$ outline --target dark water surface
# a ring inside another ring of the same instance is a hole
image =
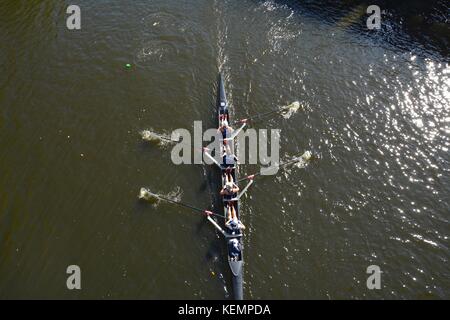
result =
[[[281,128],[281,154],[284,158],[310,150],[318,157],[304,169],[292,169],[257,181],[243,202],[242,218],[248,229],[246,235],[245,297],[255,299],[450,298],[449,239],[450,149],[450,67],[444,49],[422,54],[396,46],[396,35],[363,36],[350,27],[360,16],[329,20],[305,8],[296,9],[277,1],[166,1],[76,1],[82,11],[82,31],[66,30],[66,1],[2,1],[0,11],[0,298],[101,298],[228,299],[231,288],[223,241],[203,218],[184,209],[163,204],[155,208],[136,199],[142,185],[165,194],[180,189],[183,201],[207,208],[213,206],[214,180],[205,166],[172,165],[169,151],[143,144],[138,132],[149,128],[166,133],[178,128],[192,129],[194,120],[202,120],[205,127],[214,125],[215,80],[219,69],[223,70],[230,102],[239,118],[298,100],[307,107],[288,120],[275,118],[254,128]],[[66,268],[73,263],[82,269],[82,291],[66,290]],[[368,290],[366,268],[374,263],[382,269],[382,290]],[[252,174],[258,166],[242,165],[241,171]],[[123,66],[127,63],[134,65],[129,71]]]

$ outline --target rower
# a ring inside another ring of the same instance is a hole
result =
[[[220,192],[220,193],[224,198],[224,200],[229,200],[233,197],[239,192],[239,188],[235,183],[231,173],[231,170],[227,169],[228,170],[224,171],[225,183],[223,187]]]
[[[227,205],[227,221],[225,224],[230,230],[232,234],[238,234],[240,229],[245,230],[245,227],[238,218],[236,212],[234,204],[232,202],[228,202]]]
[[[241,253],[241,248],[239,240],[235,238],[232,238],[228,243],[229,247],[229,251],[231,260],[235,261],[238,260]]]
[[[231,151],[230,147],[227,142],[227,140],[224,140],[223,143],[223,152],[222,156],[223,160],[223,166],[226,167],[234,167],[238,159]]]

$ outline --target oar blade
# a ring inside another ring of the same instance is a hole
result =
[[[141,201],[142,200],[146,201],[152,204],[156,204],[161,200],[159,196],[156,194],[151,192],[150,189],[146,188],[143,187],[142,189],[141,187],[138,197]]]
[[[162,133],[158,133],[152,130],[144,130],[140,132],[140,133],[142,140],[146,142],[161,146],[165,146],[169,144],[179,142],[180,138],[178,135],[174,134],[173,133],[171,137],[166,134]]]
[[[305,168],[308,163],[310,162],[313,157],[312,153],[309,151],[307,151],[297,158],[297,161],[295,161],[295,167],[300,168]]]
[[[312,159],[312,153],[310,151],[306,151],[301,157],[303,160],[308,161]]]
[[[140,132],[141,136],[144,141],[153,143],[158,144],[161,142],[161,139],[159,135],[150,130],[144,130]]]
[[[306,166],[306,165],[312,158],[312,154],[310,151],[306,151],[300,156],[294,157],[290,160],[279,164],[261,168],[259,173],[258,175],[264,176],[271,175],[275,175],[280,169],[285,167],[289,165],[294,165],[298,167],[298,168],[302,168]]]
[[[288,119],[290,118],[299,110],[301,106],[299,101],[296,101],[282,108],[282,115],[284,119]]]

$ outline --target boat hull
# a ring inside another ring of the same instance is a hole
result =
[[[233,290],[233,296],[235,300],[243,300],[243,267],[244,263],[243,252],[243,243],[242,234],[234,236],[225,238],[227,247],[228,263],[231,271]],[[217,104],[219,127],[221,117],[227,116],[228,123],[231,123],[229,110],[222,76],[220,73],[218,81]],[[238,241],[240,248],[240,253],[238,257],[233,257],[231,250],[232,241]],[[234,180],[237,184],[238,178],[238,166],[235,162],[234,168],[230,170]],[[240,220],[240,206],[239,201],[233,201],[238,219]],[[221,168],[221,175],[222,187],[224,187],[226,180],[225,178],[226,168]],[[226,202],[223,200],[223,207],[225,218],[227,215],[227,209]],[[229,141],[230,148],[234,149],[234,141]],[[224,230],[227,230],[226,225]],[[226,223],[226,218],[225,219],[224,224]]]

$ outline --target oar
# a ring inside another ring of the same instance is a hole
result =
[[[253,119],[257,119],[265,117],[270,115],[275,114],[281,113],[287,111],[292,108],[297,110],[300,106],[299,102],[297,101],[296,101],[286,106],[278,107],[278,108],[265,113],[257,114],[247,118],[236,121],[231,124],[235,124],[248,122],[252,121],[253,122],[257,122]],[[271,119],[269,118],[270,119],[265,119],[267,120]]]
[[[223,168],[222,167],[217,160],[213,157],[212,156],[212,155],[207,152],[211,150],[205,147],[203,149],[204,153],[209,159],[213,161],[213,163],[217,165],[219,168]]]
[[[174,140],[174,139],[161,136],[157,136],[162,140],[164,140],[170,142],[177,142],[182,143],[178,140]]]
[[[203,214],[207,216],[213,215],[219,217],[224,218],[225,220],[225,216],[212,212],[211,211],[198,208],[190,204],[185,203],[178,201],[156,194],[149,192],[150,193],[152,197],[174,204],[175,204],[182,207],[188,208],[192,210]]]
[[[170,138],[157,133],[153,132],[149,130],[143,130],[145,131],[141,131],[141,135],[144,140],[149,141],[163,140],[169,142],[179,142],[179,140],[172,139],[170,136]]]
[[[303,161],[307,161],[311,159],[312,156],[310,152],[308,151],[307,150],[304,154],[291,160],[284,163],[281,163],[272,169],[277,168],[279,169],[287,166],[291,164],[297,163],[303,160]],[[253,174],[239,180],[237,181],[240,182],[247,180],[252,180],[257,176],[259,176],[263,174],[260,172]],[[267,169],[271,169],[273,168],[269,168]]]
[[[155,139],[159,139],[165,141],[173,143],[177,143],[177,144],[186,146],[193,149],[194,151],[199,152],[205,151],[203,150],[207,148],[201,148],[195,147],[197,148],[192,148],[192,146],[191,144],[186,142],[180,141],[180,139],[177,140],[159,135],[160,134],[155,134],[152,132],[150,132],[154,134]],[[144,140],[149,141],[149,140],[144,138]]]

